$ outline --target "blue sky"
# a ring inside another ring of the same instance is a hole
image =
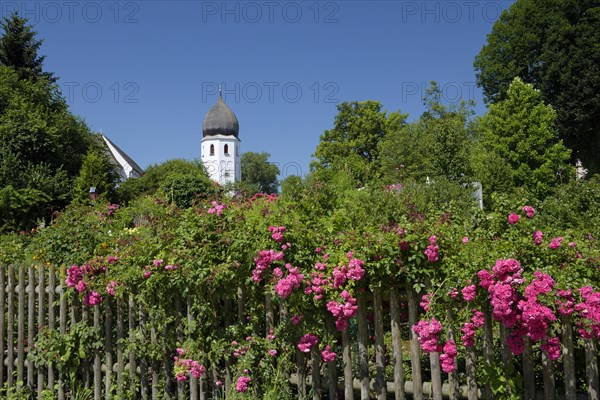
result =
[[[94,131],[101,130],[143,167],[174,158],[194,159],[200,156],[201,127],[204,116],[217,99],[217,85],[222,84],[225,100],[238,116],[243,151],[267,151],[282,170],[282,176],[307,173],[311,157],[324,130],[331,128],[340,101],[380,100],[386,110],[409,113],[409,119],[417,119],[423,110],[421,98],[429,81],[438,80],[447,102],[474,99],[478,115],[485,111],[480,89],[476,87],[473,60],[483,45],[496,19],[514,1],[393,1],[157,1],[0,1],[0,14],[5,17],[16,8],[28,18],[44,41],[41,53],[47,56],[45,69],[56,73],[72,112],[82,117]]]

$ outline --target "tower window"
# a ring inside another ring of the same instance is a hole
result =
[[[212,156],[216,155],[214,153],[214,144],[211,144],[210,147],[210,155]]]
[[[224,154],[229,154],[228,149],[228,144],[225,144],[224,147]]]

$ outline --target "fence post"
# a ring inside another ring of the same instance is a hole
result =
[[[58,290],[59,292],[59,322],[61,336],[66,334],[67,309],[66,296],[65,297],[64,286],[62,279],[59,282]],[[59,371],[58,396],[58,400],[64,400],[65,396],[64,389],[64,385],[65,375],[64,371]]]
[[[33,264],[30,264],[28,271],[28,285],[27,289],[28,299],[28,305],[27,309],[28,313],[28,331],[27,338],[29,350],[33,347],[35,335],[35,272]],[[33,393],[35,388],[34,379],[34,367],[33,362],[27,362],[27,382],[30,392]]]
[[[554,362],[548,358],[547,354],[543,350],[541,353],[542,359],[544,391],[544,398],[547,400],[556,400],[555,378],[554,371]]]
[[[48,327],[51,331],[55,329],[55,304],[54,304],[56,284],[56,278],[55,269],[54,265],[49,265],[49,276],[48,297]],[[54,368],[51,362],[48,366],[48,376],[47,385],[54,394],[55,378]]]
[[[588,387],[588,396],[589,400],[598,400],[600,391],[598,367],[598,361],[596,345],[596,340],[593,338],[584,340],[585,355],[586,361],[586,371]]]
[[[128,318],[129,340],[130,344],[134,343],[135,337],[135,310],[134,296],[131,292],[128,297]],[[135,352],[131,351],[129,353],[129,366],[130,390],[131,394],[136,393],[136,389],[135,380],[137,372],[136,360],[136,356]],[[141,370],[140,374],[144,372]]]
[[[531,342],[528,337],[524,339],[524,350],[522,354],[523,382],[523,396],[524,400],[535,400],[535,379],[533,367]]]
[[[187,322],[187,329],[186,333],[188,337],[191,337],[193,333],[190,328],[193,326],[194,320],[192,313],[192,301],[191,296],[188,295],[186,300]],[[190,400],[198,400],[198,379],[191,375],[189,383],[190,396]],[[240,315],[239,312],[239,304],[238,307],[238,319]],[[238,287],[238,294],[240,289]]]
[[[37,323],[38,325],[38,332],[40,332],[44,329],[45,323],[45,272],[41,265],[38,268],[38,319]],[[44,387],[44,368],[40,365],[37,372],[37,397],[41,398]],[[3,277],[3,271],[1,271],[0,276]],[[2,282],[0,282],[0,286],[4,287]],[[2,353],[2,359],[3,357],[3,351]]]
[[[453,371],[448,374],[449,388],[449,396],[450,400],[459,400],[459,391],[458,368],[458,364],[454,371]],[[453,327],[454,319],[454,313],[451,308],[447,308],[448,332],[448,338],[456,343],[456,339],[454,333]]]
[[[493,331],[492,318],[490,308],[487,303],[483,308],[484,315],[483,340],[483,350],[486,368],[491,368],[493,364],[493,351],[494,347],[493,342]],[[483,399],[492,399],[493,397],[491,386],[488,379],[485,384],[483,392]]]
[[[321,400],[320,370],[320,358],[319,353],[318,346],[313,346],[311,350],[311,374],[312,386],[313,400]]]
[[[417,325],[418,311],[417,295],[413,288],[407,285],[407,295],[409,316],[411,351],[412,380],[413,384],[413,400],[423,400],[423,383],[422,379],[420,346],[418,342],[417,334],[412,330],[412,326]]]
[[[4,265],[0,264],[0,326],[0,387],[4,387],[4,375],[5,355],[4,357],[5,351],[5,296],[6,292],[5,269]]]
[[[467,384],[467,394],[468,400],[478,400],[478,391],[476,379],[476,356],[473,347],[466,347],[466,362]]]
[[[105,317],[105,368],[106,366],[104,381],[105,379],[105,399],[112,399],[112,394],[111,390],[112,386],[113,360],[112,322],[113,323],[111,304],[111,299],[108,297],[104,303]]]
[[[124,306],[122,298],[116,298],[117,316],[117,340],[116,344],[117,348],[117,394],[118,398],[122,398],[124,393],[124,378],[123,380],[124,366],[123,342],[125,331],[124,322]]]
[[[7,326],[7,379],[8,389],[14,387],[14,328],[15,324],[14,317],[14,285],[15,281],[14,272],[14,266],[9,264],[8,271],[8,293]]]
[[[366,305],[365,292],[365,288],[360,288],[358,294],[358,311],[357,315],[358,331],[358,354],[360,387],[361,395],[361,400],[369,400],[369,388],[370,384],[368,366],[368,345],[367,322],[366,316],[367,312]]]
[[[385,365],[384,342],[383,316],[382,295],[380,289],[375,289],[373,293],[374,326],[376,343],[376,383],[375,388],[378,400],[386,400],[387,390],[385,375]]]
[[[439,352],[431,352],[430,355],[431,377],[432,384],[431,385],[431,393],[433,400],[442,400],[442,391],[441,370]]]
[[[351,345],[348,331],[347,327],[342,333],[343,357],[344,381],[344,396],[345,400],[354,400],[353,379],[352,371],[351,352]]]
[[[148,365],[147,361],[148,359],[146,355],[141,355],[140,364],[140,391],[142,400],[147,400],[149,391],[148,382]],[[147,313],[143,305],[144,304],[140,304],[139,311],[139,316],[140,342],[145,343],[147,339]]]
[[[303,400],[306,396],[306,376],[305,357],[304,353],[299,350],[296,350],[296,357],[298,376],[298,388],[300,396]]]
[[[398,287],[395,286],[390,289],[390,307],[391,325],[392,341],[394,364],[394,384],[395,400],[405,400],[405,398],[403,364],[402,343],[400,328],[400,299]]]
[[[575,399],[576,395],[575,366],[574,362],[573,339],[572,323],[570,317],[566,316],[562,316],[563,334],[563,361],[565,385],[565,397],[568,399]]]
[[[100,400],[102,397],[102,391],[101,384],[102,386],[102,381],[101,360],[100,349],[96,349],[94,357],[94,400]],[[96,304],[94,307],[94,314],[93,318],[94,330],[98,333],[100,333],[100,305]]]
[[[25,333],[25,266],[21,263],[19,266],[19,279],[17,287],[18,295],[18,332],[17,334],[18,342],[17,346],[18,350],[17,357],[17,385],[22,387],[24,378],[24,361],[25,355],[24,351]]]

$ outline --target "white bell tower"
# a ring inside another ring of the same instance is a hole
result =
[[[222,185],[239,181],[241,177],[240,146],[238,121],[234,113],[225,103],[222,98],[221,91],[219,88],[219,96],[216,103],[208,112],[205,117],[203,124],[203,137],[201,145],[201,159],[211,179]]]

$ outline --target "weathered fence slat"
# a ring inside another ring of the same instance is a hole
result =
[[[159,396],[158,392],[159,388],[158,386],[159,382],[159,375],[160,371],[159,361],[153,358],[152,363],[152,373],[151,396],[152,400],[158,400],[158,396]],[[150,338],[153,349],[158,344],[157,337],[157,331],[155,318],[152,318]]]
[[[450,400],[459,400],[459,388],[458,369],[458,365],[453,372],[448,373],[449,396]],[[449,308],[447,311],[447,318],[449,326],[447,328],[447,334],[448,338],[456,343],[454,332],[452,326],[453,326],[454,316],[453,310]]]
[[[351,350],[351,344],[348,329],[345,329],[342,333],[343,359],[344,379],[344,396],[345,400],[354,400],[353,379],[352,371]]]
[[[335,360],[327,363],[328,375],[329,396],[329,400],[337,400],[337,386],[338,380],[337,369]]]
[[[128,297],[128,324],[129,340],[130,344],[133,344],[135,337],[135,328],[136,330],[135,320],[136,310],[134,300],[134,295],[130,293]],[[137,373],[136,360],[136,355],[134,351],[129,351],[129,381],[130,391],[132,394],[136,394],[136,377]],[[141,370],[140,373],[144,373]]]
[[[140,392],[142,400],[147,400],[149,392],[148,373],[148,366],[147,357],[145,354],[141,356],[140,363]],[[147,313],[142,305],[140,305],[139,312],[140,317],[139,318],[140,340],[143,344],[147,339]]]
[[[562,339],[563,349],[563,362],[565,386],[565,397],[568,399],[576,399],[576,387],[575,368],[573,344],[573,336],[572,323],[570,317],[564,315],[562,318],[563,335]]]
[[[93,371],[94,379],[94,400],[100,400],[102,397],[102,383],[101,358],[100,349],[96,349],[94,357],[94,373]],[[100,304],[94,305],[94,310],[93,323],[95,331],[100,332],[100,317],[101,319],[100,310]]]
[[[544,398],[547,400],[556,400],[555,378],[554,373],[554,361],[550,360],[546,353],[542,351],[542,365],[543,369],[542,371],[543,375],[544,391]]]
[[[37,323],[38,325],[38,332],[44,329],[45,323],[45,272],[41,265],[38,268],[38,317]],[[37,373],[37,397],[41,398],[44,387],[44,370],[43,366],[39,366]],[[0,277],[4,275],[0,272]],[[0,282],[1,286],[3,282]]]
[[[493,351],[494,347],[493,340],[493,328],[491,312],[489,306],[485,305],[483,308],[484,317],[483,336],[483,346],[484,360],[486,368],[491,368],[493,364]],[[483,398],[488,400],[493,398],[491,387],[489,381],[485,383],[483,391]]]
[[[478,390],[476,378],[476,356],[473,347],[467,347],[466,350],[466,357],[465,355],[467,382],[467,394],[468,400],[478,400]]]
[[[400,299],[398,287],[393,287],[390,291],[390,310],[391,324],[392,342],[394,365],[394,386],[395,400],[405,400],[403,363],[402,340],[400,326]]]
[[[376,351],[376,366],[375,389],[378,400],[386,400],[387,392],[387,388],[385,374],[385,364],[384,341],[383,315],[382,296],[380,290],[374,290],[373,295],[374,327],[375,331]]]
[[[297,350],[296,355],[297,371],[299,382],[299,393],[302,398],[305,398],[307,394],[306,387],[306,375],[305,356],[303,352]]]
[[[357,317],[358,331],[358,348],[359,376],[360,384],[361,400],[365,400],[369,399],[369,389],[370,383],[368,367],[368,335],[367,330],[366,307],[365,291],[363,290],[358,293],[357,299],[358,307]]]
[[[442,400],[442,389],[441,370],[439,352],[431,352],[430,355],[431,379],[431,395],[434,400]]]
[[[35,333],[35,272],[33,264],[30,264],[28,271],[28,288],[27,286],[28,304],[27,310],[28,318],[28,322],[27,329],[28,327],[27,339],[28,351],[33,348]],[[27,384],[31,393],[34,393],[34,366],[32,362],[27,362]]]
[[[312,386],[313,400],[321,400],[320,369],[320,360],[319,351],[317,346],[313,346],[311,350],[311,374]]]
[[[193,326],[194,320],[192,313],[192,300],[190,296],[188,296],[186,301],[187,301],[186,307],[187,315],[187,333],[186,331],[188,337],[192,336],[191,326]],[[189,383],[190,396],[190,400],[198,400],[198,379],[191,375]],[[239,312],[239,306],[238,309],[238,318],[240,317]],[[238,291],[240,290],[238,287]]]
[[[523,381],[523,400],[535,400],[535,380],[533,364],[532,357],[532,350],[530,338],[526,338],[524,348],[522,355]]]
[[[59,294],[59,327],[61,335],[66,335],[67,313],[67,301],[64,289],[64,285],[62,279],[59,282],[59,288],[58,286]],[[65,400],[65,380],[66,378],[64,372],[59,372],[58,395],[58,400]]]
[[[589,339],[585,339],[584,342],[586,365],[586,372],[588,388],[588,396],[589,400],[599,400],[600,394],[600,390],[598,366],[598,355],[596,345],[596,340],[593,338]]]
[[[54,265],[50,265],[48,270],[49,274],[48,298],[48,327],[51,331],[55,329],[55,306],[54,301],[55,297],[56,281],[55,269]],[[51,363],[48,367],[48,372],[47,387],[54,391],[55,377],[53,365]]]
[[[105,317],[105,352],[104,356],[105,362],[105,373],[104,377],[105,391],[104,395],[106,399],[110,399],[113,397],[111,392],[112,386],[113,364],[113,343],[112,336],[113,322],[111,300],[107,299],[104,303]]]
[[[123,301],[118,297],[116,301],[117,315],[117,341],[116,345],[117,351],[117,369],[116,373],[117,377],[117,394],[118,398],[123,398],[124,394],[124,378],[123,376],[125,368],[124,359],[123,344],[123,340],[125,336],[125,326],[124,306]]]
[[[10,388],[14,387],[14,328],[15,324],[14,317],[14,295],[15,287],[14,266],[10,265],[8,268],[8,292],[7,325],[7,379],[8,387]]]
[[[418,342],[418,338],[416,333],[412,331],[412,326],[417,325],[418,311],[417,295],[412,287],[408,286],[407,289],[407,295],[409,316],[411,352],[412,381],[413,385],[413,400],[423,400],[423,392],[422,390],[423,384],[420,357],[420,347]]]
[[[18,310],[17,315],[18,315],[17,338],[17,383],[20,387],[23,383],[24,377],[24,362],[25,354],[24,350],[25,334],[25,265],[21,264],[19,266],[19,281],[17,285],[18,297]]]
[[[6,284],[5,277],[5,269],[4,265],[0,265],[0,327],[0,387],[4,387],[4,376],[5,354],[5,318],[6,314],[5,305]]]

